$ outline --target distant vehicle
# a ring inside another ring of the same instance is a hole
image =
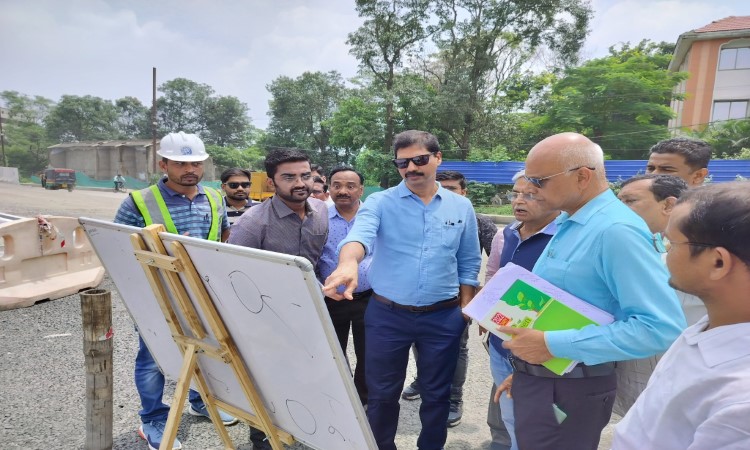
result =
[[[273,196],[275,192],[274,188],[268,185],[267,180],[268,178],[266,172],[251,172],[251,176],[250,199],[261,202]]]
[[[75,188],[76,182],[76,177],[75,170],[71,169],[46,169],[41,176],[42,186],[46,189],[52,189],[54,190],[63,188],[71,191]]]

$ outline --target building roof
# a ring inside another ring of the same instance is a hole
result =
[[[731,16],[714,21],[703,27],[693,30],[694,32],[699,33],[713,32],[724,31],[743,30],[747,29],[750,30],[750,16]]]
[[[140,139],[136,139],[132,140],[116,140],[94,141],[68,142],[60,143],[53,145],[47,148],[71,148],[94,147],[119,147],[123,146],[144,147],[150,147],[152,144],[152,140]]]

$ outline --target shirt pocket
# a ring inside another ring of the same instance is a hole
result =
[[[442,243],[445,247],[452,248],[458,248],[458,244],[463,230],[463,226],[456,224],[442,224],[441,229],[441,235]]]
[[[544,260],[544,265],[539,272],[539,275],[547,281],[560,288],[567,290],[565,285],[570,269],[570,262],[554,259],[549,257]]]

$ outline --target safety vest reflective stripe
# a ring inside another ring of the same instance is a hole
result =
[[[138,191],[131,192],[131,196],[136,206],[143,217],[146,226],[156,223],[160,223],[164,225],[167,231],[174,234],[178,233],[162,195],[157,185],[153,185],[148,188]],[[207,240],[220,241],[219,231],[221,220],[223,216],[223,203],[221,200],[221,195],[214,188],[204,187],[212,212],[211,223]]]

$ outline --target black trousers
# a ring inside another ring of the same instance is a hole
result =
[[[582,378],[549,378],[534,376],[515,371],[513,377],[512,393],[514,401],[515,425],[515,434],[520,450],[597,450],[602,430],[609,422],[616,394],[617,382],[615,373],[605,376]],[[559,424],[552,404],[568,416]]]
[[[326,297],[325,301],[343,353],[346,355],[350,328],[352,334],[355,353],[357,361],[354,373],[354,383],[363,406],[367,404],[368,393],[365,378],[365,334],[364,317],[372,292],[370,291],[366,294],[360,296],[356,295],[354,300],[346,300],[336,301]]]

